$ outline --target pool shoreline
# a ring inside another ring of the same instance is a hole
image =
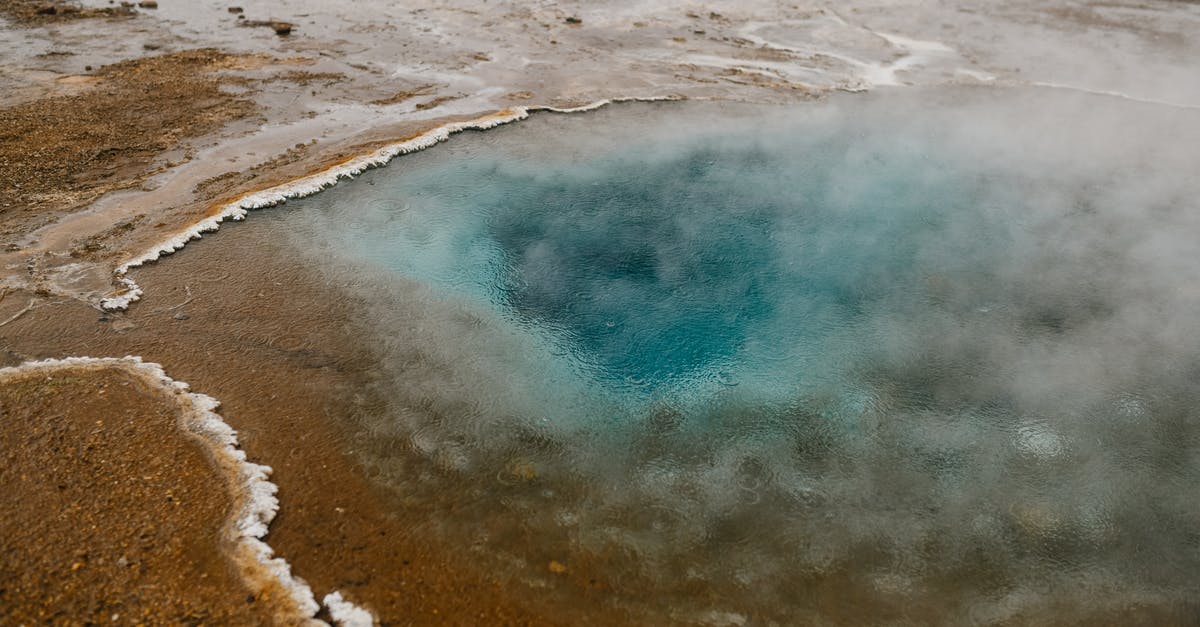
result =
[[[209,470],[220,477],[219,486],[214,486],[199,498],[226,500],[229,516],[212,532],[219,536],[220,556],[234,567],[246,592],[269,608],[274,621],[296,625],[309,622],[320,608],[306,582],[295,577],[285,559],[274,556],[274,551],[266,542],[267,531],[279,508],[276,486],[268,480],[271,468],[250,462],[238,444],[237,435],[215,411],[219,404],[214,398],[190,391],[188,384],[171,379],[158,364],[145,362],[136,357],[112,358],[69,357],[26,362],[17,366],[0,368],[0,386],[7,387],[41,379],[49,386],[92,387],[95,395],[102,396],[111,389],[106,380],[128,377],[149,391],[150,402],[165,406],[164,411],[175,416],[174,435],[200,450],[209,463]],[[141,424],[122,434],[123,446],[161,447],[153,432],[160,427],[144,423],[154,416],[138,416]],[[22,481],[44,481],[133,484],[139,480],[134,476],[124,477],[107,473],[102,476],[21,476]],[[137,531],[110,520],[106,534],[114,541],[134,536]],[[6,610],[18,616],[32,616],[37,598],[24,598]],[[15,424],[9,419],[0,424],[7,440],[25,438],[26,425]],[[95,424],[101,428],[106,421],[119,422],[120,418],[100,414]],[[177,588],[169,594],[185,599],[193,593]],[[149,472],[149,468],[131,467],[130,474]],[[165,574],[151,571],[152,578],[167,580]],[[84,561],[71,566],[74,571],[86,566],[86,551]],[[240,598],[237,590],[231,590],[230,603]],[[34,439],[41,427],[33,427]]]
[[[115,311],[124,310],[143,296],[143,292],[133,280],[127,276],[130,270],[174,253],[204,234],[217,231],[224,220],[240,221],[245,219],[248,211],[279,205],[290,199],[302,198],[322,191],[341,182],[350,180],[369,169],[384,166],[396,157],[426,149],[447,140],[454,134],[472,130],[483,131],[527,118],[530,114],[544,112],[565,114],[588,112],[613,103],[634,102],[665,102],[682,100],[676,97],[621,97],[605,99],[574,107],[558,107],[547,105],[522,106],[500,110],[464,121],[446,123],[365,153],[348,158],[336,164],[283,183],[248,192],[233,201],[218,208],[214,213],[151,245],[142,252],[121,261],[112,272],[114,282],[121,286],[100,298],[98,305],[102,310]]]

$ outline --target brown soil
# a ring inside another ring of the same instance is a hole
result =
[[[427,84],[412,90],[400,91],[388,97],[372,101],[370,104],[381,105],[388,105],[397,104],[418,96],[429,95],[436,86],[432,84]]]
[[[233,504],[222,488],[224,482],[201,446],[179,431],[175,404],[140,379],[117,367],[107,367],[56,373],[34,372],[8,376],[0,384],[0,509],[0,624],[50,623],[259,624],[270,620],[273,609],[250,593],[222,549],[221,532]]]
[[[136,13],[132,7],[118,6],[95,8],[82,8],[76,3],[59,0],[0,0],[0,15],[24,23],[38,24],[64,20],[95,18],[129,17]]]
[[[77,209],[112,190],[136,186],[150,174],[159,155],[178,146],[181,139],[209,133],[232,120],[250,115],[257,107],[250,101],[224,92],[221,85],[234,79],[216,72],[234,63],[238,57],[207,48],[127,61],[99,68],[93,76],[96,82],[82,93],[41,99],[0,109],[0,168],[6,173],[0,182],[0,224],[6,233],[19,232],[32,216]]]
[[[426,102],[419,103],[415,105],[415,109],[420,110],[426,110],[435,108],[445,103],[461,98],[463,96],[455,95],[451,95],[447,96],[443,96],[432,99]]]
[[[1,361],[14,364],[22,360],[72,355],[115,356],[134,354],[163,365],[170,376],[190,383],[195,391],[219,397],[222,417],[239,432],[239,441],[251,460],[274,467],[271,478],[280,488],[281,509],[266,540],[311,585],[318,599],[335,590],[374,611],[385,624],[550,624],[574,622],[522,585],[512,588],[474,560],[465,547],[448,545],[434,534],[398,520],[386,494],[370,480],[354,458],[346,424],[365,370],[372,366],[347,325],[351,305],[333,298],[330,288],[288,257],[285,247],[261,239],[252,228],[253,214],[247,224],[225,224],[216,237],[197,240],[165,262],[139,269],[134,277],[153,295],[126,313],[102,314],[82,304],[39,297],[40,306],[0,329]],[[30,294],[18,291],[0,303],[0,321],[29,301]]]

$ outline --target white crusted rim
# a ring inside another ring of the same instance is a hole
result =
[[[228,219],[238,221],[243,220],[249,210],[277,205],[289,199],[309,196],[334,185],[343,179],[350,179],[371,168],[384,165],[397,156],[418,151],[444,141],[454,134],[467,130],[485,130],[526,118],[531,112],[546,111],[561,113],[574,113],[594,110],[615,102],[644,101],[668,101],[681,99],[674,96],[665,97],[605,99],[572,108],[542,106],[509,108],[471,120],[446,124],[427,131],[409,140],[388,145],[367,154],[356,157],[323,171],[244,196],[225,206],[216,213],[159,242],[146,251],[125,261],[113,271],[121,287],[113,295],[100,299],[100,307],[109,311],[126,310],[131,303],[139,300],[144,292],[133,280],[125,276],[129,270],[182,249],[187,243],[219,228],[220,223]]]
[[[178,425],[182,431],[204,443],[224,474],[235,502],[233,519],[227,522],[225,532],[233,547],[235,561],[242,570],[243,581],[257,592],[274,584],[288,592],[292,615],[283,618],[288,622],[325,624],[313,617],[320,608],[308,584],[293,574],[287,560],[274,556],[274,550],[264,541],[270,523],[278,511],[277,486],[268,480],[272,468],[247,461],[245,452],[239,448],[236,433],[215,411],[220,402],[207,395],[191,392],[187,383],[170,379],[159,364],[146,362],[136,355],[122,358],[73,357],[27,362],[15,367],[0,368],[0,378],[32,373],[52,373],[82,367],[116,367],[142,379],[169,396],[180,408]],[[331,615],[338,624],[355,625],[371,625],[374,619],[368,611],[342,599],[336,591],[325,598]]]
[[[349,601],[344,599],[340,591],[335,591],[326,595],[322,601],[334,623],[347,627],[373,627],[377,622],[373,614],[367,610]]]

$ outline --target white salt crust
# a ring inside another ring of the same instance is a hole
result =
[[[215,412],[220,402],[206,395],[190,392],[188,384],[169,378],[159,364],[143,362],[137,355],[121,358],[74,357],[27,362],[16,367],[0,368],[0,378],[32,373],[49,375],[80,367],[88,368],[117,367],[137,376],[174,398],[180,406],[179,427],[205,444],[231,484],[237,514],[225,531],[234,548],[235,560],[243,570],[243,579],[253,588],[266,588],[269,583],[275,583],[288,593],[293,615],[282,617],[287,622],[310,624],[326,624],[312,617],[320,610],[308,583],[293,575],[287,561],[274,555],[274,551],[263,539],[279,508],[276,485],[269,481],[270,467],[247,461],[245,452],[239,448],[235,431]],[[341,599],[340,592],[325,597],[335,602],[328,608],[336,623],[349,625],[370,625],[372,620],[369,612]],[[352,622],[344,622],[337,616],[346,616]]]
[[[406,141],[388,145],[368,154],[353,158],[336,166],[315,174],[244,196],[224,207],[215,214],[156,244],[141,254],[127,260],[114,270],[117,282],[122,286],[113,295],[100,300],[100,307],[111,311],[127,309],[131,303],[140,300],[143,290],[126,275],[129,270],[182,249],[187,243],[219,228],[220,223],[228,219],[238,221],[243,220],[249,210],[273,206],[284,202],[288,199],[309,196],[334,185],[342,179],[350,179],[371,168],[384,165],[397,156],[421,150],[446,140],[453,134],[466,130],[485,130],[525,118],[534,111],[548,111],[560,113],[573,113],[593,110],[615,102],[676,100],[675,96],[658,98],[638,98],[606,99],[573,108],[559,108],[547,106],[510,108],[472,120],[445,124]]]
[[[326,595],[323,599],[323,603],[335,623],[344,627],[373,627],[376,622],[375,617],[367,610],[344,599],[339,590]]]

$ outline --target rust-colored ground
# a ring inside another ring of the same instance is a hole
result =
[[[266,540],[312,587],[318,599],[335,590],[375,611],[383,622],[393,624],[558,624],[574,622],[545,599],[497,578],[473,560],[466,547],[448,545],[427,529],[413,528],[396,519],[385,492],[376,487],[348,453],[347,422],[356,389],[370,361],[347,325],[350,304],[329,299],[331,289],[284,257],[282,247],[258,239],[250,223],[225,225],[216,237],[196,241],[165,263],[149,265],[135,275],[154,295],[124,313],[102,314],[80,303],[59,303],[51,297],[38,297],[39,306],[0,330],[4,366],[25,360],[69,355],[116,356],[135,354],[162,364],[170,377],[189,382],[195,391],[219,397],[222,417],[238,431],[240,443],[252,461],[272,465],[282,507]],[[0,319],[6,319],[30,298],[29,293],[13,293],[0,303]]]
[[[84,368],[51,376],[37,371],[6,377],[0,384],[0,524],[0,625],[47,623],[260,624],[270,620],[272,609],[249,592],[222,548],[221,532],[232,507],[222,479],[201,446],[179,431],[174,405],[143,381],[119,368]]]

